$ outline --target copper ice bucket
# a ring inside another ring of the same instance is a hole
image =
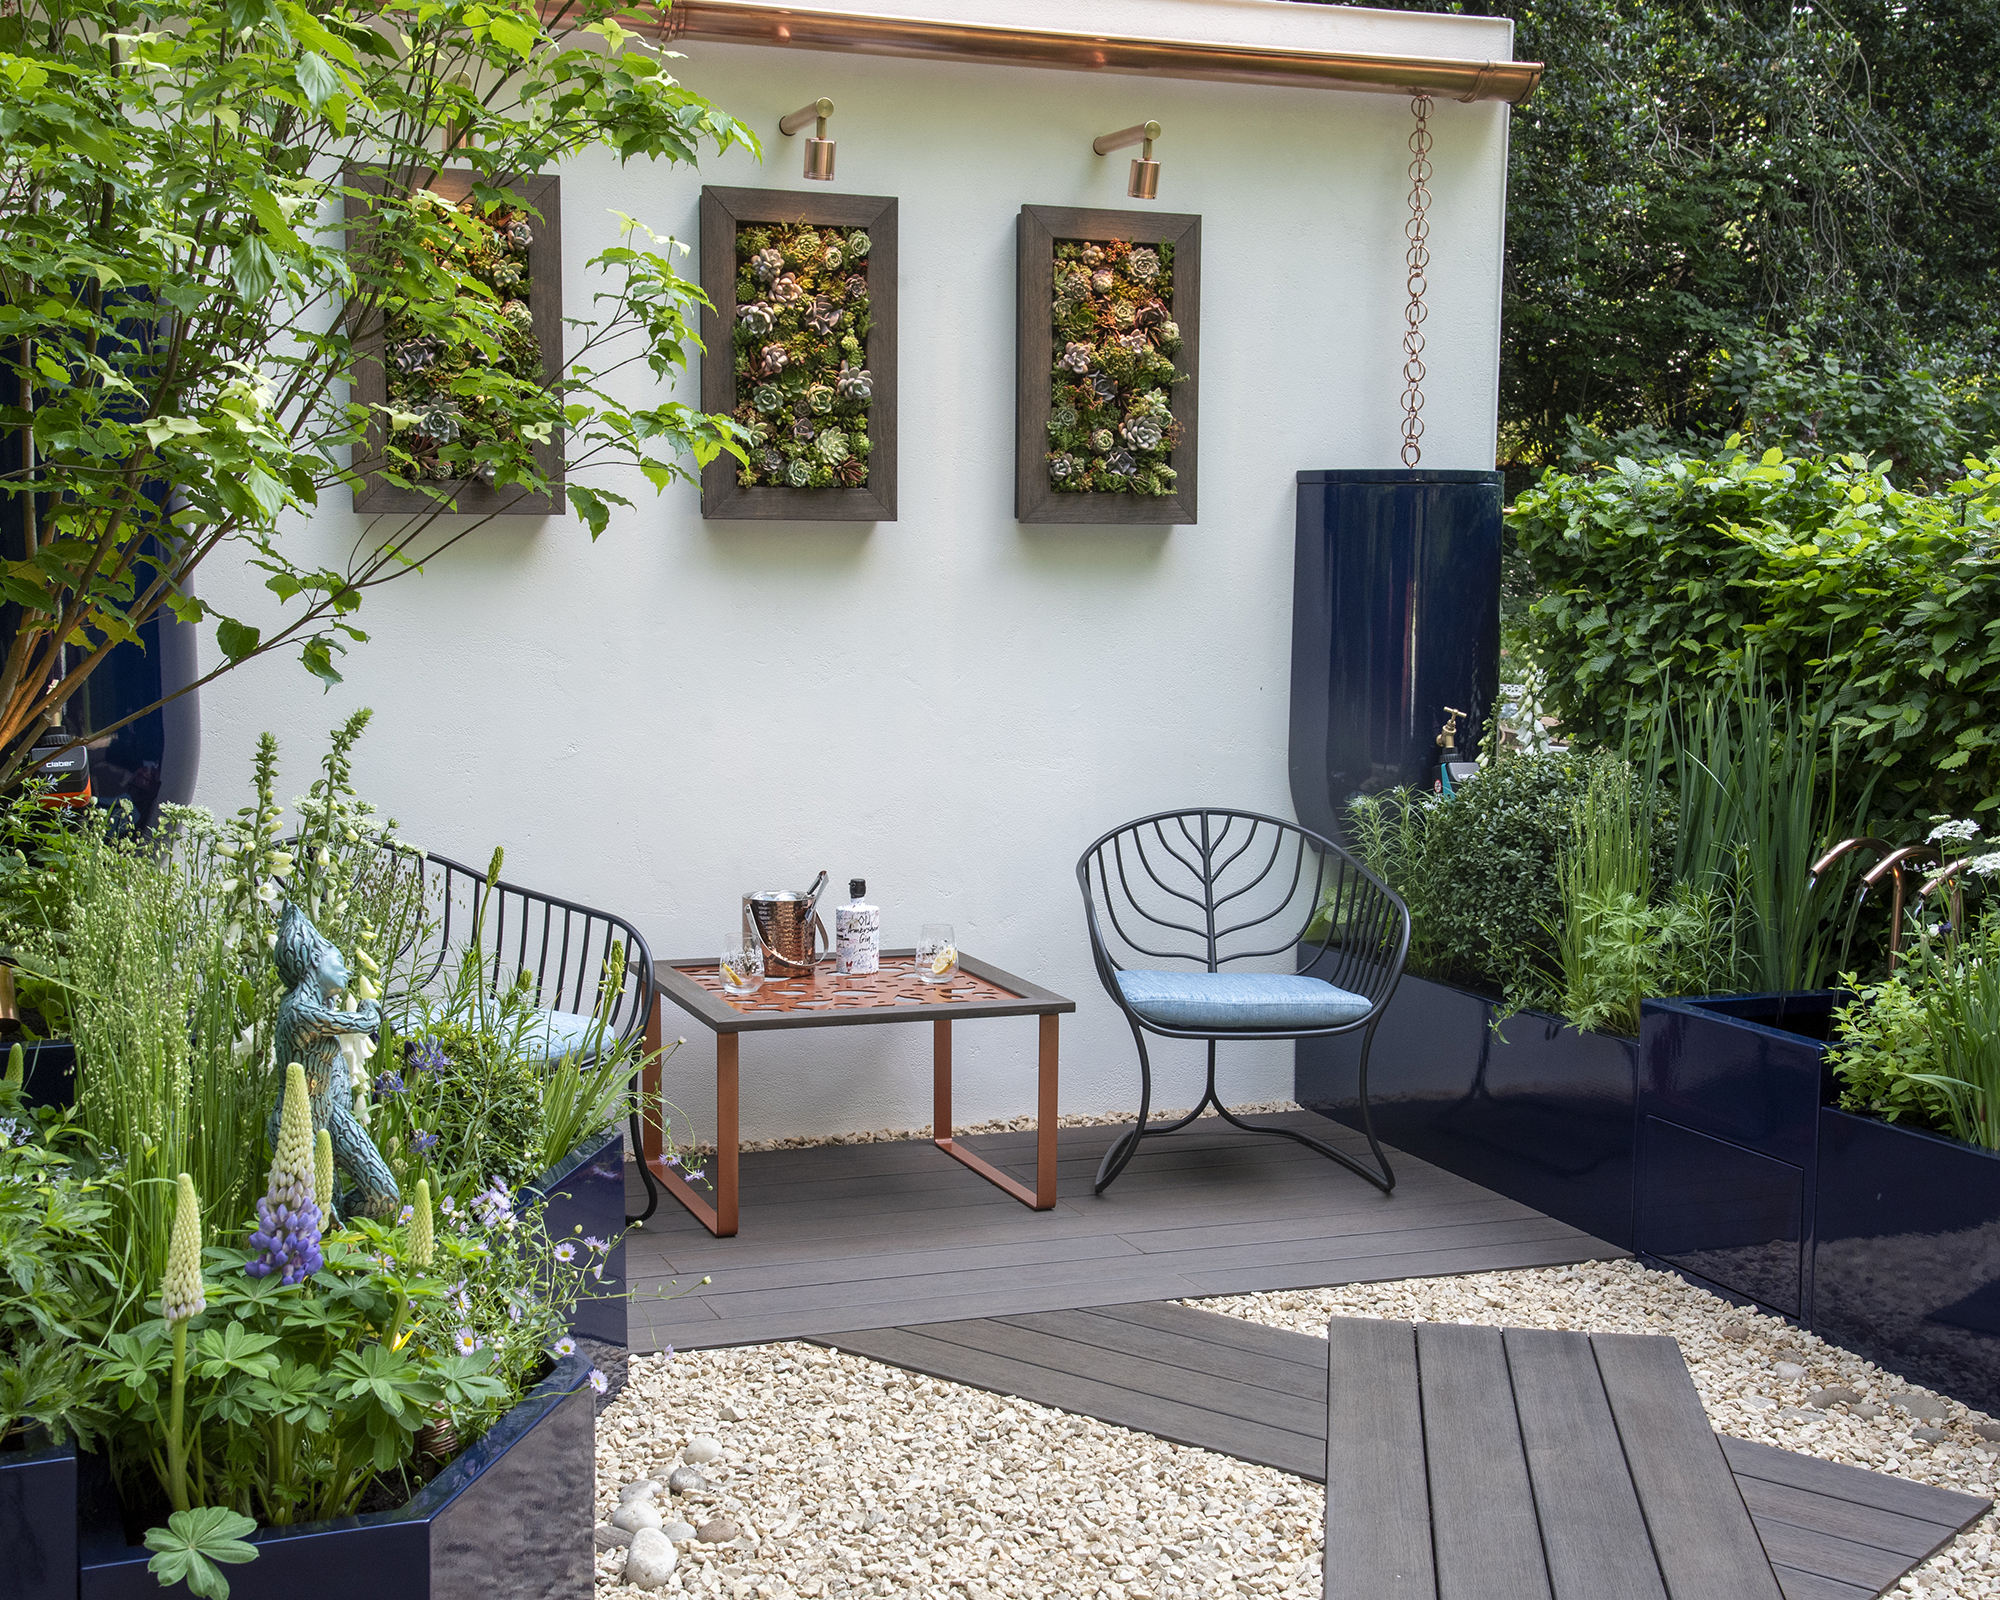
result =
[[[746,939],[753,939],[762,950],[767,978],[810,976],[819,964],[832,958],[833,948],[823,919],[816,913],[816,902],[828,878],[823,870],[811,889],[802,893],[793,891],[769,891],[746,893],[742,899]]]

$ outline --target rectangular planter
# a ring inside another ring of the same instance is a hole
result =
[[[581,1353],[565,1359],[508,1414],[402,1508],[251,1534],[260,1552],[253,1562],[227,1568],[232,1600],[511,1600],[590,1600],[593,1584],[594,1416],[585,1377],[589,1364]],[[99,1458],[89,1456],[78,1580],[66,1593],[80,1600],[160,1600],[160,1585],[147,1568],[151,1552],[125,1543],[107,1471]]]
[[[1819,1110],[1812,1330],[1892,1370],[1990,1413],[2000,1412],[2000,1154],[1929,1133],[1825,1108]]]
[[[1637,1041],[1576,1029],[1560,1018],[1537,1012],[1516,1013],[1494,1030],[1495,1001],[1449,985],[1405,974],[1378,1026],[1370,1062],[1370,1098],[1375,1129],[1387,1143],[1621,1247],[1631,1247]],[[1350,1036],[1297,1041],[1295,1099],[1347,1125],[1359,1126],[1356,1081],[1360,1041]]]
[[[583,1140],[565,1159],[520,1192],[522,1201],[534,1196],[545,1197],[544,1224],[551,1240],[593,1238],[618,1240],[604,1260],[603,1279],[586,1279],[586,1297],[579,1300],[570,1322],[571,1330],[612,1384],[599,1408],[623,1385],[628,1341],[628,1306],[623,1235],[626,1211],[624,1138],[617,1127]]]
[[[0,1452],[0,1575],[4,1575],[4,1592],[13,1600],[77,1600],[77,1457],[74,1445],[48,1446]]]
[[[1635,1251],[1778,1314],[1809,1321],[1812,1315],[1812,1251],[1818,1114],[1824,1096],[1825,1044],[1838,994],[1829,992],[1707,997],[1642,1002],[1638,1145]]]

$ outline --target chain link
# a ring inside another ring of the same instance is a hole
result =
[[[1429,181],[1434,171],[1428,158],[1433,142],[1426,122],[1432,105],[1431,96],[1420,93],[1410,101],[1416,124],[1410,138],[1410,217],[1406,225],[1408,302],[1403,340],[1405,392],[1402,399],[1403,419],[1402,461],[1407,469],[1419,466],[1424,425],[1420,415],[1424,402],[1422,385],[1426,374],[1422,325],[1427,315],[1424,299],[1427,286]]]

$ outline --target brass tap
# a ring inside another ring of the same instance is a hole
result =
[[[1450,714],[1436,738],[1436,744],[1439,749],[1448,753],[1456,753],[1456,733],[1459,720],[1468,714],[1460,710],[1447,706],[1443,708]]]

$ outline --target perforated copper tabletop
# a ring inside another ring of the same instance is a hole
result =
[[[948,985],[931,984],[917,977],[913,950],[884,951],[877,974],[840,976],[828,968],[808,978],[768,978],[750,995],[732,995],[724,992],[715,960],[676,960],[656,965],[656,978],[664,995],[719,1032],[853,1023],[936,1020],[957,1016],[1038,1015],[1074,1012],[1074,1002],[961,953],[960,969]]]

